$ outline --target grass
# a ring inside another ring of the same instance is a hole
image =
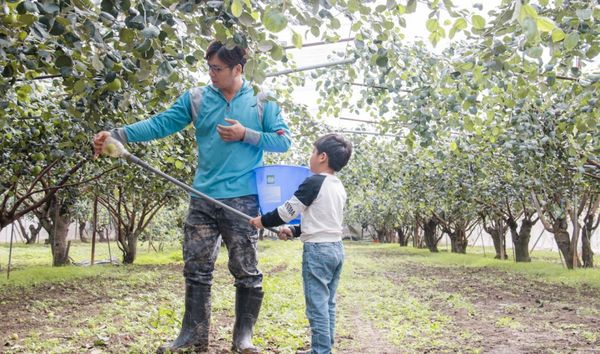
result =
[[[409,256],[419,262],[432,265],[441,266],[488,267],[506,271],[519,273],[536,279],[554,283],[578,286],[585,284],[592,287],[600,288],[600,269],[596,268],[590,269],[585,269],[569,270],[565,268],[560,264],[552,263],[533,257],[532,262],[528,263],[517,263],[510,260],[500,260],[492,258],[493,253],[487,252],[487,257],[483,257],[482,254],[459,254],[444,252],[432,253],[427,250],[408,247],[398,249],[398,245],[364,245],[358,247],[377,247],[386,252],[390,252],[399,256]],[[536,254],[543,259],[547,259],[553,253],[545,251],[540,251]]]
[[[519,273],[537,279],[554,283],[578,286],[584,284],[600,289],[600,269],[578,269],[574,271],[566,269],[552,260],[557,257],[557,252],[539,251],[534,252],[532,263],[516,263],[510,260],[501,261],[493,258],[493,248],[486,252],[486,258],[479,252],[481,248],[472,248],[467,251],[474,251],[468,254],[460,254],[448,253],[443,250],[438,253],[432,253],[426,250],[409,247],[400,248],[395,244],[383,244],[353,243],[352,245],[359,251],[364,248],[369,250],[378,249],[385,252],[390,252],[398,256],[408,256],[426,264],[441,266],[488,267]],[[63,267],[55,268],[49,267],[52,262],[49,246],[40,244],[31,245],[15,244],[13,250],[11,279],[7,282],[6,277],[0,276],[0,286],[7,284],[24,285],[67,280],[101,274],[108,274],[114,272],[114,268],[98,266],[92,269],[88,267]],[[138,249],[138,256],[135,263],[139,265],[181,263],[182,259],[180,247],[172,245],[163,252],[157,253],[142,245]],[[89,261],[91,256],[91,245],[78,242],[73,242],[70,249],[70,256],[76,262]],[[107,243],[99,243],[96,247],[96,260],[109,260],[109,252]],[[8,244],[0,244],[0,268],[5,272],[8,259]],[[113,241],[111,245],[111,254],[113,258],[120,259],[120,252]],[[262,260],[262,264],[277,262],[276,258],[267,258]],[[271,247],[269,242],[263,242],[260,247],[267,249]]]

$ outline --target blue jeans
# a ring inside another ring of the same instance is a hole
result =
[[[306,313],[312,330],[311,346],[313,354],[326,354],[331,353],[335,335],[336,299],[336,291],[338,286],[344,258],[344,251],[342,241],[326,243],[304,243],[302,269],[306,307]]]

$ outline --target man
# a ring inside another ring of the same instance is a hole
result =
[[[212,85],[191,89],[178,98],[171,108],[149,119],[108,132],[100,132],[94,136],[94,147],[97,155],[101,150],[106,137],[111,136],[124,143],[145,141],[161,138],[181,130],[189,124],[194,124],[198,151],[198,164],[193,184],[194,188],[248,215],[259,215],[254,169],[262,164],[263,151],[286,152],[291,144],[288,128],[276,103],[267,101],[254,95],[252,87],[242,78],[243,68],[246,61],[246,50],[237,46],[230,50],[219,42],[213,42],[208,47],[206,55]],[[235,278],[236,294],[235,314],[236,318],[233,333],[233,350],[242,353],[259,353],[252,343],[252,331],[260,310],[263,297],[262,284],[262,274],[257,267],[257,231],[234,214],[201,199],[192,197],[184,227],[183,255],[184,259],[184,274],[186,285],[185,312],[180,333],[174,341],[158,348],[158,353],[207,349],[211,308],[210,295],[214,266],[219,251],[221,236],[227,247],[229,255],[229,270]]]

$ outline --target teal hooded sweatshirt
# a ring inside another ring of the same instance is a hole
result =
[[[229,103],[219,89],[211,85],[203,87],[192,88],[179,97],[169,109],[148,119],[114,130],[111,135],[124,143],[144,142],[165,137],[181,130],[190,124],[194,124],[198,155],[198,161],[193,184],[194,188],[211,197],[221,199],[257,194],[257,189],[253,170],[263,164],[263,151],[284,152],[288,150],[291,144],[289,129],[282,117],[280,108],[275,102],[264,99],[264,95],[255,96],[252,88],[245,79],[242,86]],[[225,118],[236,119],[247,129],[243,141],[235,142],[224,142],[217,132],[217,124],[226,125]]]

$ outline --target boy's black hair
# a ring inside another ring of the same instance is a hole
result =
[[[206,52],[205,59],[209,60],[216,54],[220,60],[226,64],[230,68],[232,68],[239,64],[242,66],[242,71],[246,61],[246,49],[236,46],[231,49],[227,49],[221,42],[217,41],[212,41],[209,45]]]
[[[352,144],[342,135],[335,133],[331,133],[322,136],[317,139],[314,144],[313,144],[319,154],[325,152],[328,157],[328,166],[337,172],[341,170],[348,162],[352,153]]]

